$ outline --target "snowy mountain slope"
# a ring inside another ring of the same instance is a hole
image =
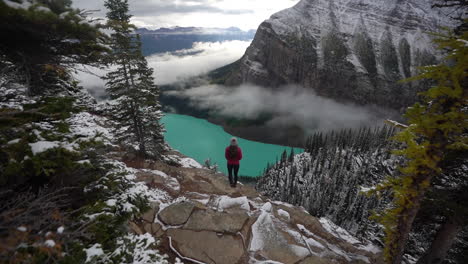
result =
[[[385,1],[381,0],[372,1],[368,0],[302,0],[294,7],[278,12],[260,25],[255,38],[243,57],[237,70],[227,78],[226,84],[233,85],[249,82],[265,86],[277,87],[289,83],[297,83],[315,90],[319,95],[366,104],[377,104],[397,108],[406,105],[414,99],[416,88],[408,85],[395,84],[396,81],[416,74],[418,66],[434,63],[437,56],[431,42],[431,37],[426,33],[440,31],[440,27],[450,25],[450,19],[439,10],[431,8],[431,1],[421,0],[402,1],[398,0]]]
[[[388,140],[395,131],[384,127],[379,130],[370,131],[365,129],[353,133],[345,131],[338,133],[331,133],[323,135],[316,135],[308,142],[305,153],[282,158],[279,162],[268,168],[263,177],[257,182],[257,189],[263,194],[273,199],[279,200],[303,207],[314,216],[321,217],[326,217],[355,235],[369,237],[375,237],[375,224],[369,218],[371,211],[386,205],[389,200],[375,197],[368,197],[360,192],[366,191],[386,177],[394,174],[397,166],[398,159],[389,153],[393,144]]]

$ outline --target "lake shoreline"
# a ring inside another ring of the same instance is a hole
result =
[[[226,132],[223,127],[212,123],[207,120],[185,115],[172,114],[167,113],[161,122],[165,124],[167,130],[165,136],[167,143],[175,150],[185,155],[194,159],[198,162],[203,165],[207,159],[211,159],[211,164],[217,164],[220,171],[227,175],[226,161],[224,155],[224,150],[228,145],[232,135]],[[284,151],[290,153],[293,148],[294,153],[302,153],[303,149],[248,140],[240,137],[238,137],[239,145],[243,149],[244,158],[241,162],[240,176],[251,177],[256,178],[262,175],[263,171],[267,166],[267,164],[273,164],[278,161]]]

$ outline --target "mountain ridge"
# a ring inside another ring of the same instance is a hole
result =
[[[415,75],[418,67],[436,63],[438,55],[431,43],[431,37],[425,32],[436,32],[440,26],[450,25],[452,21],[441,15],[440,11],[432,9],[429,2],[419,0],[405,1],[364,1],[346,1],[302,0],[294,7],[280,11],[261,24],[252,43],[241,60],[240,67],[226,78],[225,85],[238,85],[242,83],[252,83],[268,87],[279,87],[286,84],[298,84],[314,90],[318,95],[332,98],[341,101],[350,101],[360,104],[374,104],[397,109],[407,106],[415,100],[416,94],[421,88],[407,84],[400,84],[396,81]]]

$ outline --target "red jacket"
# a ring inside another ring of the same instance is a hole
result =
[[[225,150],[225,157],[228,162],[229,165],[238,165],[241,163],[239,162],[242,158],[242,151],[240,147],[237,147],[237,153],[236,157],[232,158],[229,155],[229,150],[230,146],[228,146]]]

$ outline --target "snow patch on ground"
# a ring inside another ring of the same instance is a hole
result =
[[[264,212],[270,213],[272,210],[272,204],[269,202],[265,203],[261,208],[261,210]]]
[[[168,187],[177,192],[180,191],[180,185],[179,181],[175,178],[170,176],[163,172],[158,170],[148,170],[144,169],[146,170],[141,170],[142,172],[146,172],[157,175],[161,177],[165,180],[165,183]]]
[[[362,245],[358,246],[359,249],[370,252],[376,254],[382,251],[379,247],[371,243],[370,243],[366,245]]]
[[[203,168],[203,166],[193,159],[191,158],[182,158],[181,160],[180,158],[180,162],[182,166],[182,167],[187,168]]]
[[[274,236],[275,233],[270,231],[275,228],[271,214],[266,211],[263,211],[256,221],[252,226],[251,231],[252,229],[252,238],[250,244],[249,251],[259,251],[264,248],[266,244],[265,240],[270,239]],[[273,239],[277,239],[275,236]]]
[[[279,216],[288,221],[290,220],[290,216],[288,212],[284,210],[280,209],[277,212]]]
[[[236,198],[232,198],[228,196],[219,196],[215,202],[217,206],[218,211],[223,211],[230,208],[235,207],[239,207],[244,210],[249,211],[250,209],[249,201],[246,196]]]
[[[279,201],[273,201],[272,203],[276,205],[282,205],[289,208],[293,208],[294,206],[294,205],[287,203]]]
[[[321,217],[319,220],[322,225],[323,228],[336,237],[346,241],[347,242],[351,244],[357,244],[361,243],[361,242],[351,235],[344,229],[338,226],[326,218]]]

